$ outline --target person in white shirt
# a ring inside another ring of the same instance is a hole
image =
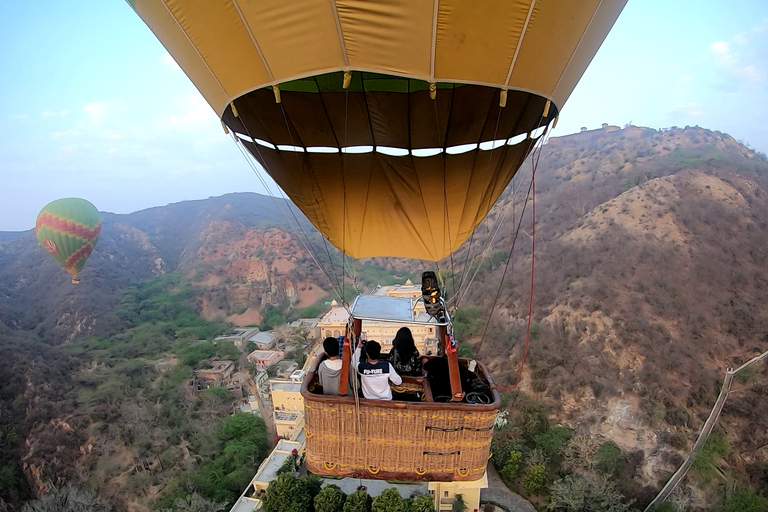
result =
[[[367,361],[360,362],[360,347],[356,348],[353,361],[361,378],[361,385],[364,397],[370,399],[392,400],[392,393],[389,385],[389,381],[396,385],[402,384],[402,379],[389,362],[379,360],[381,347],[378,342],[372,340],[367,342],[366,347]]]

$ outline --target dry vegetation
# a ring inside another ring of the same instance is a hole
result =
[[[725,134],[695,127],[660,131],[640,127],[609,128],[553,139],[543,147],[536,173],[536,277],[530,349],[519,391],[505,396],[511,422],[524,430],[508,433],[510,439],[524,436],[526,458],[544,443],[558,466],[549,467],[550,482],[569,471],[578,476],[554,488],[580,487],[597,473],[579,473],[579,460],[594,464],[623,461],[612,474],[622,495],[643,505],[686,454],[715,399],[725,366],[735,366],[768,348],[768,161]],[[222,320],[254,310],[265,327],[319,311],[316,307],[300,310],[332,287],[269,207],[255,207],[236,196],[148,211],[105,223],[105,240],[94,255],[92,289],[85,285],[64,297],[32,275],[41,263],[31,238],[0,242],[0,283],[8,293],[0,298],[0,331],[3,354],[10,354],[0,398],[0,451],[12,472],[0,472],[0,482],[12,481],[0,495],[12,507],[39,491],[36,482],[96,481],[106,492],[142,511],[166,483],[157,471],[166,457],[177,472],[196,467],[200,440],[213,435],[209,421],[222,405],[181,397],[159,399],[179,377],[131,362],[146,354],[123,354],[112,363],[74,360],[28,347],[111,334],[133,324],[118,313],[120,292],[132,281],[179,268],[198,287],[197,311]],[[472,280],[457,318],[457,334],[488,363],[500,385],[514,382],[523,350],[530,284],[531,232],[530,204],[508,270],[502,278],[531,171],[526,165],[469,242],[442,266],[450,288]],[[689,501],[689,510],[718,510],[726,486],[768,494],[768,421],[766,369],[761,368],[745,377],[725,408],[718,430],[725,442],[685,482],[689,489],[676,498]],[[366,286],[413,277],[422,262],[377,259],[359,262],[359,284]],[[576,440],[562,454],[551,439],[567,426]],[[341,268],[338,254],[317,249],[327,268]],[[500,283],[501,291],[484,339],[479,339]],[[73,461],[87,461],[82,470]]]

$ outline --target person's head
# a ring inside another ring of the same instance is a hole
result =
[[[380,356],[381,348],[380,344],[373,340],[371,340],[366,343],[366,353],[370,361],[371,360],[378,360]]]
[[[393,341],[393,346],[399,355],[406,357],[417,351],[411,330],[407,327],[403,327],[398,330]]]
[[[325,352],[329,358],[338,357],[339,353],[339,342],[337,338],[331,337],[326,337],[323,342],[323,348]]]

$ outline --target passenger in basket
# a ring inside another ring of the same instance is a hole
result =
[[[339,383],[342,365],[342,360],[338,358],[339,352],[339,342],[337,338],[331,337],[326,337],[323,342],[323,348],[328,358],[321,362],[318,368],[318,377],[320,385],[322,386],[324,395],[339,395]]]
[[[420,356],[415,344],[411,331],[408,327],[401,327],[398,331],[393,341],[393,348],[391,353],[390,360],[395,370],[399,375],[418,376],[422,376],[422,364]]]
[[[389,384],[389,380],[396,385],[402,384],[402,378],[397,374],[392,366],[389,362],[379,360],[381,347],[378,342],[371,340],[366,343],[367,362],[360,362],[360,347],[356,348],[353,361],[356,365],[361,379],[361,385],[364,397],[370,399],[392,400],[392,394]]]

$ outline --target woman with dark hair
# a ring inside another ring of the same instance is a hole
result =
[[[401,327],[398,331],[393,341],[393,348],[391,354],[391,362],[396,372],[401,375],[418,376],[422,376],[422,364],[419,353],[416,347],[411,331],[408,327]]]

